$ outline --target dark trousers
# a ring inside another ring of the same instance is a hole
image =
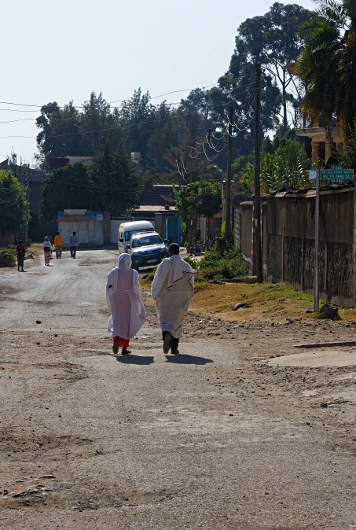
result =
[[[76,248],[78,247],[74,246],[72,246],[70,247],[71,257],[75,258],[76,252]]]
[[[24,262],[24,257],[26,256],[22,255],[18,255],[17,257],[18,265],[18,269],[20,269],[20,266],[23,270]]]
[[[174,338],[176,337],[171,336],[171,343],[170,341],[171,348],[176,349],[178,348],[179,340],[179,338]],[[167,334],[170,332],[164,331],[162,333],[162,337],[164,341],[164,339]]]

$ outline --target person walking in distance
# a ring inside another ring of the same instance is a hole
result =
[[[21,268],[21,272],[24,272],[24,261],[26,250],[25,246],[23,241],[20,241],[18,245],[16,247],[17,258],[18,266],[18,271],[20,271],[20,266]]]
[[[61,258],[62,252],[63,241],[62,237],[58,231],[54,239],[54,244],[56,252],[56,259]]]
[[[152,297],[155,301],[158,319],[162,330],[163,346],[163,350],[166,355],[170,349],[172,354],[179,354],[178,347],[179,339],[182,335],[182,322],[190,303],[194,293],[194,271],[189,264],[182,259],[179,255],[179,245],[173,242],[169,247],[169,258],[163,260],[157,269],[152,284],[151,291]]]
[[[50,261],[52,250],[52,246],[46,235],[43,245],[44,253],[45,265],[49,267]]]
[[[108,332],[112,332],[113,342],[113,353],[117,355],[119,347],[122,347],[122,355],[130,354],[130,350],[128,350],[130,338],[134,337],[140,329],[146,320],[145,309],[142,300],[139,282],[139,276],[136,270],[131,269],[131,255],[124,253],[120,255],[118,262],[118,267],[112,269],[108,276],[106,288],[106,297],[111,316],[108,322]]]
[[[72,235],[70,237],[70,250],[71,256],[74,260],[75,258],[78,241],[75,230]]]

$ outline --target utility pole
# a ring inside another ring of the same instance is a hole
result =
[[[228,147],[228,153],[227,172],[226,195],[226,217],[225,236],[227,240],[229,240],[231,231],[230,214],[231,216],[230,207],[231,183],[231,174],[232,152],[232,130],[233,112],[233,108],[234,107],[230,106],[229,111],[229,125],[228,132],[229,130]]]
[[[260,227],[260,98],[261,86],[260,88],[261,80],[261,64],[257,63],[256,66],[255,102],[255,206],[255,217],[254,221],[256,250],[256,268],[257,282],[261,284],[263,280],[262,267],[261,232]]]
[[[315,244],[314,267],[314,312],[319,312],[319,223],[320,189],[320,170],[316,170],[316,185],[315,208]]]
[[[27,201],[26,214],[25,236],[25,246],[27,249],[28,243],[28,233],[29,213],[29,202],[30,182],[30,167],[28,163],[28,167],[27,186],[27,190],[26,197]]]

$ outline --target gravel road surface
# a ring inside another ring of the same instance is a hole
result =
[[[356,360],[355,347],[346,347],[346,356],[334,346],[334,362],[325,362],[322,349],[296,350],[293,345],[304,342],[355,340],[354,324],[303,321],[285,325],[266,322],[229,322],[208,314],[188,313],[179,356],[164,356],[154,308],[148,292],[144,297],[149,319],[131,345],[131,356],[110,355],[112,342],[106,330],[108,315],[104,293],[107,274],[117,261],[116,250],[79,250],[76,260],[70,260],[68,251],[46,268],[41,255],[25,262],[26,273],[18,273],[16,268],[0,269],[0,528],[5,530],[32,529],[135,529],[140,530],[225,529],[342,530],[356,528],[355,468],[356,448]]]

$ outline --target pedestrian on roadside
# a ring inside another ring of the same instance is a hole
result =
[[[46,236],[48,240],[51,244],[52,246],[53,244],[53,239],[49,232],[48,232]]]
[[[54,239],[54,244],[56,252],[56,259],[61,258],[62,252],[63,241],[62,237],[59,232],[58,230],[57,233]]]
[[[70,248],[71,258],[75,259],[78,242],[77,236],[75,230],[72,235],[70,237]]]
[[[44,253],[45,265],[49,267],[50,261],[52,250],[52,246],[47,236],[46,235],[43,245]]]
[[[107,329],[112,333],[113,341],[112,353],[117,354],[119,347],[122,347],[122,356],[132,352],[128,350],[130,338],[136,335],[146,320],[145,309],[142,300],[139,282],[139,276],[136,270],[131,269],[131,255],[124,253],[120,255],[118,262],[118,267],[112,269],[108,276],[106,288],[106,296],[109,309],[111,313]]]
[[[21,268],[21,272],[24,272],[24,261],[26,250],[23,240],[22,242],[22,239],[16,247],[17,258],[18,266],[18,271],[20,271],[20,266]]]
[[[163,348],[164,353],[167,354],[170,349],[172,354],[179,354],[178,347],[179,339],[182,335],[182,325],[183,319],[188,308],[194,293],[194,271],[189,264],[182,259],[179,255],[179,245],[173,242],[169,247],[169,258],[163,260],[157,269],[152,284],[151,291],[152,297],[155,301],[158,319],[162,330]]]
[[[201,255],[201,248],[200,244],[197,239],[198,238],[194,238],[193,241],[192,246],[190,249],[190,255],[194,255],[197,256]]]

